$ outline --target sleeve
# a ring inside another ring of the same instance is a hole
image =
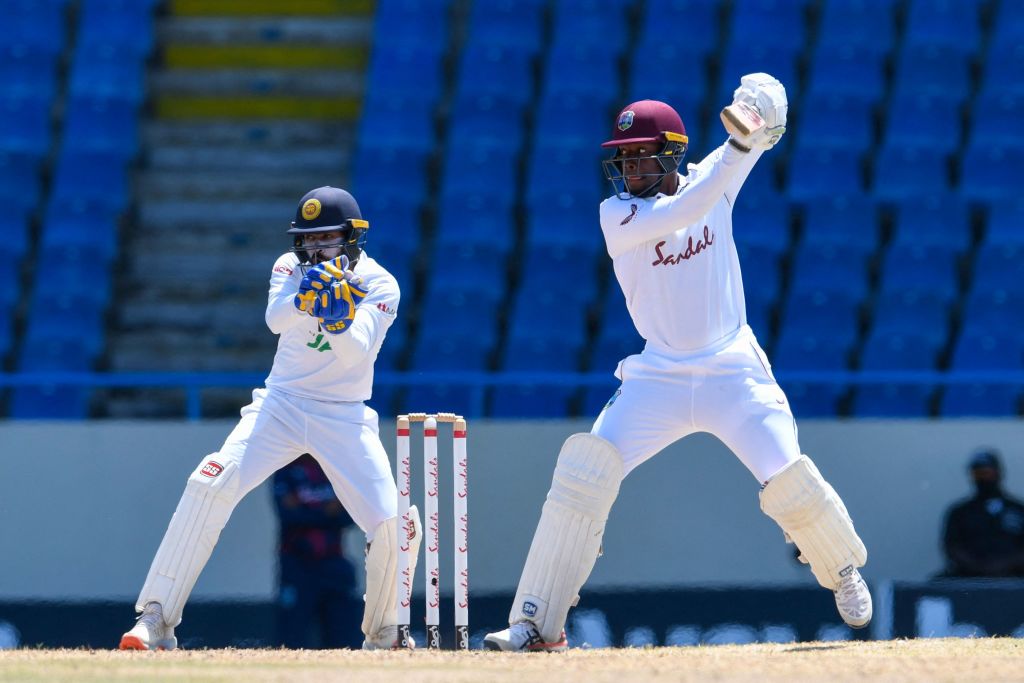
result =
[[[377,353],[389,328],[395,322],[400,296],[400,291],[396,280],[389,276],[377,280],[370,284],[369,293],[357,307],[353,323],[346,332],[333,336],[330,340],[331,350],[344,368],[356,366],[365,362]]]
[[[601,205],[601,224],[609,254],[613,258],[639,245],[664,236],[695,223],[708,213],[723,196],[731,203],[762,152],[758,151],[744,153],[725,143],[697,164],[693,179],[674,196],[663,196],[652,202],[637,201],[630,205],[629,201],[607,200]],[[621,207],[626,210],[614,210]]]
[[[301,279],[301,275],[298,269],[298,258],[293,254],[289,253],[281,256],[275,263],[271,274],[268,301],[265,317],[268,328],[275,334],[281,334],[302,321],[308,315],[295,308],[293,301]]]

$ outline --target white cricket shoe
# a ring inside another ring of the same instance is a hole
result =
[[[399,644],[397,625],[383,626],[373,638],[366,637],[362,645],[362,650],[384,650],[415,649],[415,640],[409,635],[407,648],[401,648]]]
[[[834,592],[837,608],[842,618],[851,628],[858,629],[867,626],[872,617],[872,598],[867,586],[856,568],[850,567],[847,574],[843,577]]]
[[[175,650],[177,646],[177,640],[174,634],[174,627],[169,626],[164,622],[161,605],[156,602],[150,602],[146,606],[132,629],[123,635],[118,648],[124,650]]]
[[[562,632],[559,640],[555,642],[548,642],[543,639],[533,622],[525,621],[511,625],[508,629],[488,634],[484,639],[484,648],[488,650],[511,652],[561,652],[568,649],[568,644],[564,630]]]

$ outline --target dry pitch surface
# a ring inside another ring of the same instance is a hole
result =
[[[472,653],[246,650],[207,650],[164,652],[134,652],[71,650],[24,650],[0,651],[0,681],[298,681],[303,682],[362,681],[398,683],[471,681],[475,683],[495,681],[561,683],[627,683],[651,681],[791,683],[798,682],[856,683],[901,681],[911,683],[1024,681],[1024,640],[1004,639],[943,639],[900,641],[782,644],[605,650],[574,650],[564,654],[515,655],[483,652]]]

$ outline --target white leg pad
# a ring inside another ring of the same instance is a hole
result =
[[[189,478],[184,491],[155,556],[136,604],[136,610],[141,612],[148,602],[160,602],[164,619],[168,626],[175,627],[180,623],[184,606],[200,573],[209,559],[222,531],[239,500],[239,474],[237,464],[225,462],[214,454],[202,462]]]
[[[374,540],[370,543],[366,556],[366,584],[364,616],[362,622],[362,630],[365,636],[372,638],[384,627],[398,625],[396,576],[398,563],[398,532],[397,517],[393,517],[381,523],[374,532]],[[409,539],[409,574],[414,575],[423,534],[420,518],[416,506],[410,506],[409,515],[413,522],[413,529]]]
[[[545,641],[559,641],[570,608],[577,600],[578,592],[590,574],[599,554],[606,521],[624,475],[623,459],[617,449],[608,441],[595,435],[580,433],[567,438],[560,452],[549,492],[537,527],[509,617],[510,624],[526,621],[534,622]]]
[[[836,588],[844,572],[848,573],[849,568],[863,566],[868,558],[866,548],[858,536],[845,506],[833,488],[824,480],[811,460],[805,454],[769,479],[760,494],[761,509],[779,525],[787,536],[797,545],[804,560],[808,563],[820,585],[831,590]]]

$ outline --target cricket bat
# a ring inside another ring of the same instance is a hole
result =
[[[720,114],[720,118],[728,133],[735,138],[744,138],[758,131],[767,124],[755,108],[744,102],[737,102],[723,108]]]

